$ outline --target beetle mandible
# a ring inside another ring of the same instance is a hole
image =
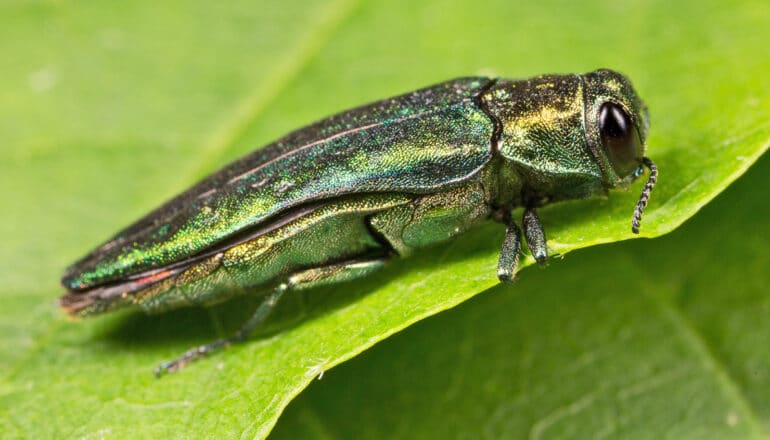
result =
[[[496,273],[502,283],[513,281],[521,254],[522,234],[510,211],[523,206],[523,235],[534,258],[541,264],[547,260],[546,236],[535,209],[557,201],[606,195],[611,188],[626,187],[648,168],[649,176],[632,218],[632,231],[638,233],[641,216],[657,178],[657,166],[644,155],[649,122],[646,108],[624,75],[605,69],[585,74],[545,75],[523,80],[494,79],[481,77],[461,78],[340,113],[298,130],[216,172],[131,225],[70,267],[61,280],[67,291],[58,302],[72,316],[88,316],[131,306],[153,313],[191,305],[208,305],[251,292],[268,292],[254,314],[235,335],[188,351],[178,359],[161,364],[155,372],[174,371],[218,348],[245,339],[287,291],[354,279],[379,269],[389,260],[448,239],[490,218],[502,222],[506,229]]]

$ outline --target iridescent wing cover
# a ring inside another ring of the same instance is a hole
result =
[[[492,153],[490,143],[494,125],[479,105],[477,97],[494,82],[486,78],[464,78],[443,83],[401,96],[377,102],[333,116],[301,129],[223,168],[122,231],[68,269],[62,281],[69,290],[78,291],[113,282],[144,276],[149,272],[190,258],[219,246],[233,236],[257,227],[300,205],[356,193],[427,193],[470,178],[487,163]]]

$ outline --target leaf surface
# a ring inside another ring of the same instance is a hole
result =
[[[190,309],[154,317],[127,313],[76,323],[68,322],[52,303],[61,291],[57,280],[67,264],[126,224],[221,165],[291,130],[336,111],[454,77],[477,74],[522,77],[548,72],[581,72],[607,66],[628,73],[653,116],[648,152],[661,168],[661,177],[641,229],[649,238],[674,230],[748,169],[766,149],[770,140],[770,46],[770,7],[763,1],[732,2],[728,9],[720,2],[543,2],[515,4],[509,1],[411,2],[404,0],[382,3],[316,0],[254,4],[247,2],[180,2],[83,5],[57,2],[11,2],[3,5],[0,23],[7,37],[0,40],[0,129],[4,141],[0,151],[0,199],[5,212],[0,222],[0,432],[3,437],[149,437],[176,436],[265,437],[286,405],[316,376],[419,320],[450,308],[496,285],[495,266],[503,230],[493,223],[453,242],[400,262],[363,281],[289,297],[270,324],[254,340],[158,381],[149,373],[158,362],[237,328],[257,301],[248,298],[208,310]],[[541,210],[552,254],[630,238],[630,217],[642,183],[627,192],[614,192],[610,198],[566,203]],[[577,301],[602,298],[592,280],[552,280],[545,284],[554,308],[564,317],[571,313],[555,292]],[[736,410],[744,433],[756,434],[767,419],[755,400]],[[591,342],[577,331],[570,340],[553,324],[529,329],[548,336],[555,350]],[[522,378],[518,390],[525,399],[538,400],[566,376],[553,373],[533,395]],[[737,335],[729,328],[689,331],[705,341]],[[649,420],[666,415],[661,408],[629,405]],[[652,242],[636,245],[642,262],[657,257]],[[611,296],[642,322],[649,311]],[[595,265],[608,266],[616,257],[595,249]],[[561,263],[556,259],[543,274],[526,268],[520,278],[542,277]],[[662,274],[655,289],[665,293],[674,289]],[[737,265],[755,263],[738,252],[730,257]],[[697,406],[673,409],[697,418]],[[640,354],[626,346],[628,363]],[[385,371],[378,378],[384,387],[391,381]],[[672,374],[688,375],[694,365]],[[608,333],[620,322],[605,322]],[[623,363],[607,368],[623,372]],[[757,340],[754,350],[767,351]],[[753,407],[757,417],[744,417]]]

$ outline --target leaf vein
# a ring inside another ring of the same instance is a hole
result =
[[[730,374],[727,368],[710,347],[706,339],[701,333],[687,318],[681,309],[675,306],[668,301],[644,289],[646,293],[659,306],[663,314],[676,329],[685,342],[700,359],[705,369],[711,373],[717,384],[722,390],[726,398],[733,402],[736,410],[742,413],[746,422],[756,438],[763,438],[767,436],[763,431],[760,417],[754,410],[746,396],[742,393],[740,385]]]

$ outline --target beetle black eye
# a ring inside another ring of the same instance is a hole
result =
[[[628,113],[619,105],[612,102],[607,102],[602,105],[599,114],[599,128],[602,141],[611,163],[616,173],[621,177],[625,177],[631,174],[638,168],[641,155],[639,137]]]

